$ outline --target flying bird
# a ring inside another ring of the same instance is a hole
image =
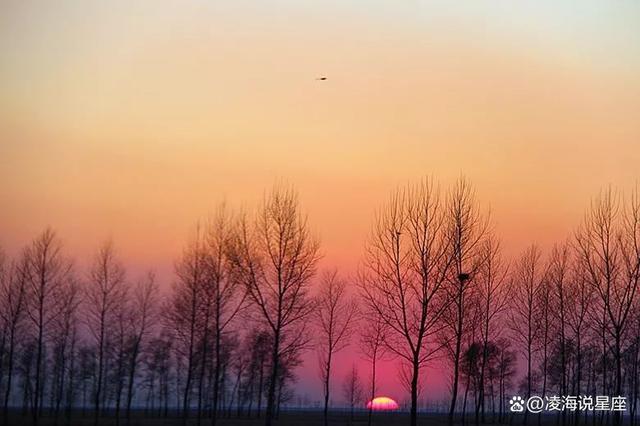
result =
[[[319,81],[323,81],[327,80],[327,77],[323,76],[315,79]]]

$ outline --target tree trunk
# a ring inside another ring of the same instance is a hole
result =
[[[528,346],[527,351],[527,400],[531,397],[532,380],[531,372],[532,370],[532,349],[531,338],[529,338]],[[524,415],[523,424],[527,425],[528,417],[528,410],[524,409]]]
[[[9,350],[8,357],[8,368],[7,387],[5,391],[3,412],[4,424],[8,424],[8,409],[12,384],[13,367],[15,346],[15,329],[10,332]]]
[[[216,332],[215,341],[215,364],[214,369],[213,392],[213,398],[212,421],[212,426],[216,425],[218,413],[219,394],[220,374],[220,363],[221,359],[220,346],[220,336],[218,332]]]
[[[44,325],[44,315],[43,311],[44,307],[44,301],[41,295],[38,308],[39,309],[38,332],[37,354],[36,361],[35,396],[34,394],[33,400],[32,413],[34,426],[38,426],[39,414],[39,400],[41,381],[41,372],[42,356],[44,341],[43,329]],[[40,288],[44,288],[44,282],[43,284],[44,277],[42,277]]]
[[[272,356],[272,367],[270,377],[269,388],[268,390],[265,426],[271,426],[274,411],[276,387],[276,381],[278,380],[279,366],[279,357],[280,331],[279,324],[275,332]]]
[[[576,340],[577,364],[576,380],[576,387],[574,393],[576,395],[580,395],[581,388],[582,364],[581,342],[581,338],[578,332]],[[580,420],[579,410],[575,410],[574,426],[579,426]]]
[[[621,341],[621,332],[618,327],[615,332],[615,342],[616,374],[616,395],[622,395],[622,364]],[[614,411],[614,426],[621,426],[622,420],[621,411]]]
[[[331,352],[329,352],[327,362],[325,373],[324,384],[324,401],[323,420],[324,426],[328,426],[328,410],[329,404],[330,382],[331,356]]]
[[[202,344],[203,348],[202,350],[200,372],[199,376],[198,389],[198,396],[197,419],[197,425],[199,426],[201,423],[202,412],[203,390],[205,376],[205,372],[208,350],[208,341],[209,319],[209,309],[207,306],[204,324],[204,335],[202,340]]]
[[[105,332],[104,327],[105,327],[104,320],[104,311],[101,316],[100,332],[99,343],[98,366],[98,374],[95,393],[94,400],[94,426],[97,426],[99,422],[101,389],[102,385],[103,373],[104,351],[104,336]]]
[[[462,424],[464,425],[466,422],[467,402],[470,382],[468,378],[465,388],[465,390],[463,399],[462,416]]]
[[[479,382],[479,402],[476,407],[475,420],[475,424],[479,426],[480,420],[479,412],[482,408],[482,423],[485,423],[484,403],[485,395],[484,389],[485,387],[485,373],[488,355],[487,351],[489,327],[490,301],[489,295],[487,298],[485,308],[484,334],[483,341],[483,351],[481,368]],[[487,295],[491,294],[487,291]]]
[[[454,374],[452,388],[452,395],[448,421],[449,425],[452,426],[454,422],[454,416],[458,393],[459,367],[459,361],[461,352],[463,316],[463,302],[464,304],[462,289],[460,287],[457,306],[458,309],[456,333],[456,345],[454,355]]]
[[[418,355],[415,353],[413,361],[413,366],[411,385],[411,397],[410,420],[410,426],[417,426],[417,406],[418,392],[419,370],[419,362]]]
[[[258,393],[257,404],[258,402],[257,411],[257,418],[260,418],[261,414],[262,406],[263,393],[264,383],[264,357],[261,357],[260,364],[259,384],[258,389]]]
[[[376,354],[374,351],[372,362],[372,372],[371,395],[371,401],[375,398],[375,394],[376,372]],[[372,414],[373,410],[372,408],[372,404],[369,405],[368,414],[368,419],[367,426],[371,426],[372,422]]]
[[[131,410],[132,404],[135,374],[137,363],[137,359],[139,348],[139,338],[135,344],[132,351],[131,358],[131,362],[129,368],[129,375],[127,395],[126,408],[126,415],[127,425],[131,424],[130,423],[131,417]]]

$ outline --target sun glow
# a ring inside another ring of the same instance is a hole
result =
[[[367,408],[377,411],[386,411],[395,410],[399,408],[398,404],[392,399],[388,397],[382,396],[380,397],[376,397],[367,403]]]

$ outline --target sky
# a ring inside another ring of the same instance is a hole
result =
[[[277,1],[29,1],[5,0],[0,3],[0,246],[13,255],[47,225],[54,227],[81,269],[100,243],[112,237],[133,278],[149,268],[157,270],[166,289],[173,279],[173,264],[198,221],[207,217],[222,200],[236,207],[252,208],[276,180],[295,184],[312,228],[322,241],[322,268],[337,266],[347,278],[358,265],[375,210],[395,187],[431,175],[446,185],[464,173],[474,184],[481,204],[490,214],[508,256],[514,256],[534,241],[544,249],[569,236],[591,200],[606,185],[628,190],[639,179],[640,147],[640,3],[631,1],[447,2],[371,0]],[[316,361],[308,355],[298,388],[315,399],[320,390]],[[435,368],[427,371],[426,395],[439,395],[447,389],[445,370]],[[404,396],[390,363],[383,374],[382,390],[403,400]],[[340,356],[335,381],[346,375],[357,355],[352,348]]]

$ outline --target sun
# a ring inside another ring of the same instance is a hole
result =
[[[367,408],[376,411],[385,411],[398,410],[399,406],[396,401],[391,398],[384,396],[376,397],[367,403]]]

